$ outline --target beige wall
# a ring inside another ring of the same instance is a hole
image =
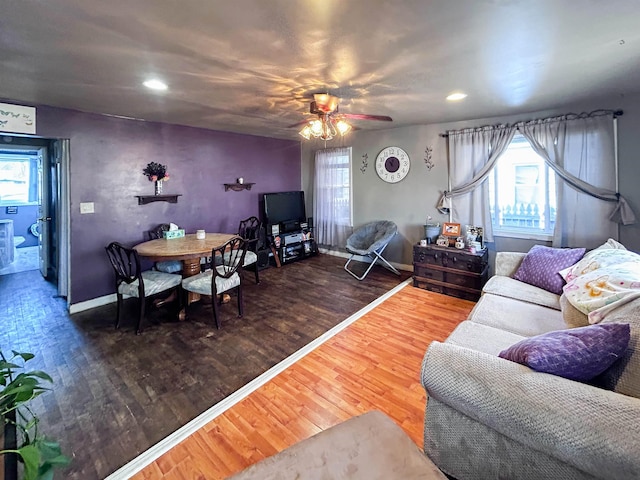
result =
[[[618,121],[620,189],[640,219],[640,190],[637,186],[640,182],[640,94],[630,97],[616,96],[583,104],[520,115],[488,118],[469,121],[352,132],[347,139],[328,142],[326,147],[343,146],[352,146],[354,206],[354,227],[378,219],[390,219],[398,224],[400,236],[388,247],[386,257],[392,261],[404,264],[411,264],[411,249],[413,244],[423,237],[423,225],[428,214],[438,221],[446,221],[447,217],[438,213],[436,207],[440,194],[447,184],[446,140],[438,135],[446,130],[547,117],[552,115],[604,109],[622,109],[625,113]],[[403,148],[411,158],[411,168],[407,177],[397,184],[388,184],[379,179],[375,170],[375,160],[378,153],[387,146],[397,146]],[[312,215],[314,151],[324,147],[324,142],[312,141],[302,143],[302,185],[306,193],[308,215]],[[629,249],[640,250],[640,225],[621,227],[620,239]],[[527,251],[534,242],[503,238],[497,239],[493,248],[498,251]],[[428,145],[433,148],[432,161],[435,165],[429,172],[425,165],[425,150]],[[368,154],[368,167],[363,174],[361,169],[364,154]]]

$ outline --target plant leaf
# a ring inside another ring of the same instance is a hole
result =
[[[29,373],[27,374],[37,377],[48,381],[53,384],[53,379],[46,373],[45,372],[36,370],[36,371],[27,372]]]
[[[18,449],[18,452],[22,458],[24,463],[24,480],[33,480],[37,479],[40,461],[40,452],[35,445],[30,444]]]

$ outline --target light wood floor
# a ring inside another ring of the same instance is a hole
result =
[[[474,303],[408,286],[205,426],[133,477],[138,480],[161,479],[209,479],[224,478],[344,420],[371,410],[381,410],[397,422],[418,445],[422,447],[425,394],[419,380],[421,361],[428,345],[433,340],[443,341],[457,324],[467,317]]]

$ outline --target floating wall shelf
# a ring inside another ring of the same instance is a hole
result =
[[[182,194],[165,194],[163,195],[143,195],[137,196],[139,205],[143,205],[154,202],[161,201],[172,203],[177,203],[178,198]]]
[[[256,183],[224,183],[225,191],[231,190],[236,191],[247,190],[251,190],[251,187]]]

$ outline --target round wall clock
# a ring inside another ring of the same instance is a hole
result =
[[[391,183],[396,183],[403,179],[408,174],[410,167],[410,160],[408,155],[402,148],[390,146],[383,149],[378,155],[376,159],[376,170],[379,177],[386,182]]]

